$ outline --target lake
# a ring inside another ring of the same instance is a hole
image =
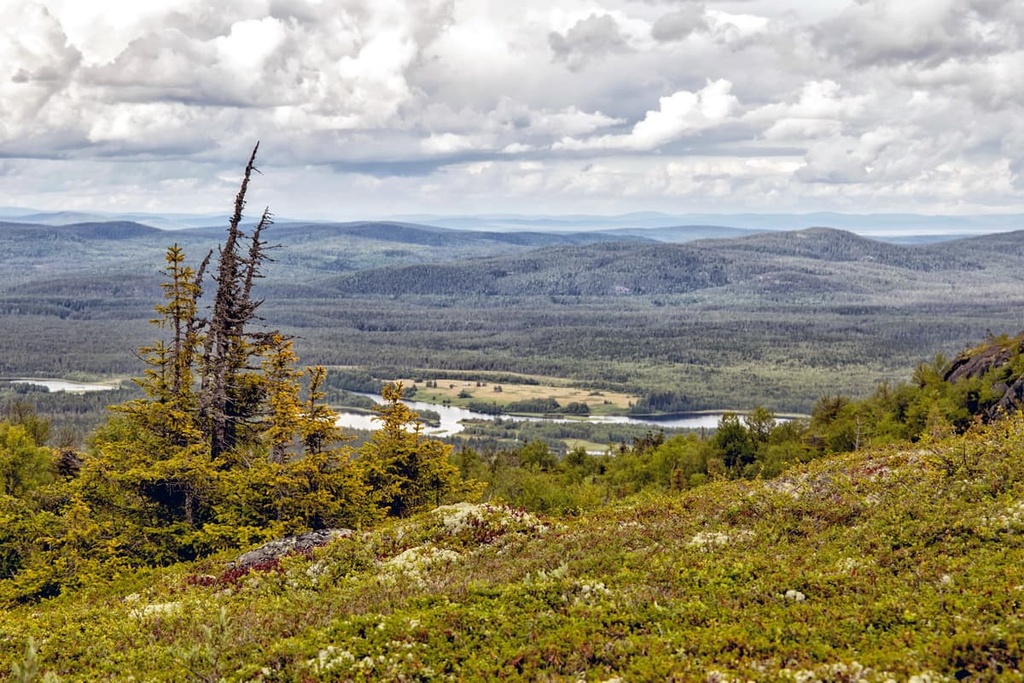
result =
[[[8,380],[11,384],[26,384],[45,387],[49,392],[85,393],[87,392],[115,390],[117,386],[106,384],[85,383],[62,380],[29,378],[20,378]]]

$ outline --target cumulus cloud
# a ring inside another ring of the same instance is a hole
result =
[[[630,133],[606,135],[582,139],[568,137],[552,145],[555,150],[627,150],[650,151],[686,135],[690,135],[723,124],[737,108],[738,100],[731,92],[732,83],[721,78],[696,92],[680,91],[659,100],[659,110],[649,110],[643,119],[635,124]]]
[[[565,62],[572,71],[582,69],[589,61],[629,50],[628,44],[616,20],[609,14],[594,14],[580,20],[565,33],[554,31],[549,34],[549,42],[556,60]]]
[[[676,11],[662,16],[652,24],[651,33],[656,40],[665,42],[681,40],[693,33],[708,28],[704,8],[700,6],[686,6]]]
[[[68,44],[63,29],[55,17],[43,6],[33,3],[17,3],[0,7],[0,17],[3,23],[3,39],[0,43],[0,154],[48,155],[55,144],[67,144],[77,137],[62,129],[59,119],[64,112],[70,113],[72,96],[68,91],[72,88],[75,74],[81,62],[81,53]]]
[[[854,65],[891,64],[912,61],[931,67],[950,59],[997,53],[1024,47],[1024,10],[1019,3],[1008,0],[860,0],[849,5],[837,18],[823,23],[818,29],[819,43],[822,48]]]
[[[869,97],[863,94],[853,95],[844,92],[840,84],[832,80],[806,82],[800,89],[795,101],[768,104],[746,114],[745,120],[765,125],[763,138],[774,141],[791,141],[841,134],[846,126],[858,122],[867,110]]]
[[[588,134],[601,129],[624,123],[624,119],[609,117],[599,111],[593,112],[585,112],[573,107],[569,107],[553,112],[533,112],[530,116],[531,127],[535,130],[548,135],[561,136],[571,136]]]

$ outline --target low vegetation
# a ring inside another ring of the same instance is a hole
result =
[[[240,576],[225,569],[225,554],[168,569],[139,571],[38,604],[9,608],[0,627],[3,666],[31,666],[65,680],[324,680],[645,680],[764,681],[1016,680],[1021,663],[1024,538],[1024,421],[1016,417],[995,427],[975,427],[967,435],[834,457],[794,468],[771,481],[721,481],[690,491],[652,495],[608,506],[580,518],[549,518],[494,504],[444,506],[336,541],[329,546]]]

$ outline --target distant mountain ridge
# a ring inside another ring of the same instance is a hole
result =
[[[434,245],[457,245],[469,242],[497,242],[523,246],[545,246],[557,244],[586,244],[595,242],[640,240],[651,241],[645,238],[601,232],[552,233],[534,232],[509,233],[467,230],[456,230],[417,224],[382,221],[377,222],[325,223],[298,223],[275,227],[275,233],[283,238],[302,235],[309,237],[317,235],[348,235],[361,238],[410,244]]]
[[[539,216],[503,214],[464,216],[413,215],[395,218],[445,227],[503,230],[637,230],[683,226],[713,226],[732,230],[757,231],[794,231],[817,227],[830,227],[884,240],[919,238],[941,239],[947,235],[975,235],[1024,229],[1024,214],[957,215],[926,215],[902,213],[853,214],[833,212],[790,213],[701,213],[669,214],[657,212],[638,212],[612,216],[588,215]]]
[[[37,237],[41,235],[62,236],[69,238],[88,239],[115,240],[154,236],[165,232],[156,228],[131,221],[86,222],[57,225],[37,224],[17,222],[0,221],[0,229],[7,237],[14,233],[19,233],[27,238]]]
[[[1014,270],[1024,250],[1024,232],[1003,233],[938,243],[905,245],[879,241],[834,228],[813,228],[797,231],[762,231],[669,243],[645,237],[645,231],[603,231],[562,233],[461,230],[399,222],[293,223],[274,225],[266,237],[283,248],[274,251],[275,267],[268,276],[268,286],[285,296],[656,296],[726,289],[738,296],[798,297],[806,295],[883,294],[895,287],[935,287],[954,273],[1001,277]],[[0,221],[0,270],[8,291],[74,295],[75,291],[103,292],[103,282],[132,283],[132,291],[142,291],[144,282],[159,277],[165,248],[176,241],[196,260],[218,245],[224,229],[208,227],[166,231],[131,221],[90,222],[53,226]],[[655,231],[697,230],[695,234],[719,234],[715,226],[678,226]]]
[[[756,253],[784,257],[795,257],[835,262],[854,261],[869,261],[914,270],[932,270],[944,268],[972,268],[976,265],[973,261],[965,260],[955,246],[923,245],[899,245],[871,239],[838,229],[817,227],[794,232],[765,232],[730,240],[706,240],[698,243],[705,248],[718,248],[732,252]]]
[[[464,262],[428,265],[401,265],[363,271],[335,279],[332,284],[340,294],[400,294],[518,296],[541,295],[591,296],[648,294],[668,291],[683,292],[726,284],[725,264],[721,259],[684,246],[637,243],[596,243],[582,246],[542,248],[520,255],[480,259]]]
[[[729,237],[761,231],[791,231],[817,227],[831,227],[886,241],[939,241],[954,236],[971,236],[1024,229],[1024,214],[944,215],[927,215],[900,213],[854,214],[831,212],[789,213],[694,213],[674,214],[649,211],[615,215],[570,214],[566,215],[488,214],[462,216],[422,214],[385,217],[346,223],[382,223],[427,225],[441,228],[487,232],[543,232],[559,234],[569,232],[607,232],[647,237],[661,241],[683,241],[711,237]],[[78,211],[42,211],[21,207],[0,207],[0,219],[11,222],[56,225],[127,220],[163,229],[180,229],[224,226],[227,216],[219,214],[155,214],[135,212],[117,213]],[[277,224],[346,224],[335,220],[308,220],[280,216],[276,218]]]

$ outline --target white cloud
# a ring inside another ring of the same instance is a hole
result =
[[[768,29],[770,22],[768,18],[761,16],[749,14],[734,14],[710,9],[705,16],[713,35],[726,42],[734,42],[753,37],[763,33]]]
[[[421,147],[425,153],[433,155],[441,155],[458,153],[479,148],[482,143],[470,136],[459,135],[450,133],[432,135],[421,142]]]
[[[1019,3],[1002,0],[859,0],[852,3],[835,19],[823,23],[819,30],[821,48],[855,65],[888,64],[915,62],[928,67],[953,58],[997,53],[1010,49],[1021,49],[1024,38],[1024,12]]]
[[[285,27],[274,17],[265,17],[261,19],[252,19],[233,23],[229,35],[216,38],[214,42],[216,47],[219,60],[236,77],[249,79],[261,72],[267,58],[277,50],[285,40]]]
[[[865,95],[847,95],[837,82],[830,80],[806,82],[802,87],[795,102],[779,102],[763,106],[746,114],[745,120],[766,125],[763,138],[774,141],[791,141],[808,138],[831,137],[842,133],[847,124],[859,121],[866,111],[870,98]]]
[[[660,41],[674,41],[683,40],[696,31],[708,29],[708,25],[703,6],[697,5],[688,5],[660,17],[651,25],[651,34],[654,39]]]
[[[27,141],[34,138],[45,140],[67,139],[59,120],[55,120],[57,113],[67,109],[68,89],[72,86],[81,58],[80,52],[68,45],[64,32],[56,18],[42,6],[34,3],[0,4],[0,19],[3,25],[0,43],[0,149],[24,146]],[[31,155],[33,150],[30,144],[25,151]]]
[[[1024,39],[1024,3],[1001,0],[706,0],[682,4],[658,0],[526,0],[502,4],[486,0],[226,0],[213,4],[192,0],[82,2],[78,0],[0,0],[0,157],[4,159],[0,204],[77,205],[199,205],[230,188],[253,140],[263,139],[264,170],[275,174],[275,209],[373,211],[373,206],[433,211],[530,207],[574,209],[577,202],[614,211],[671,208],[677,203],[745,210],[855,207],[859,211],[1024,206]]]
[[[659,98],[659,110],[649,110],[643,120],[635,124],[630,134],[619,134],[580,139],[568,137],[552,145],[555,150],[627,150],[650,151],[679,138],[719,125],[729,119],[738,106],[738,99],[731,94],[732,83],[720,78],[696,92],[679,91],[670,96]]]

